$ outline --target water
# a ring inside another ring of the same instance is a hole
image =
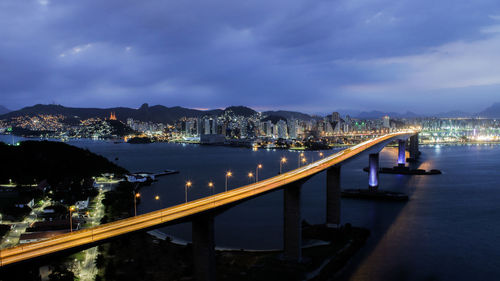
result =
[[[406,203],[364,201],[348,199],[342,199],[342,221],[370,229],[372,233],[366,245],[346,269],[343,280],[492,280],[500,274],[500,263],[497,258],[500,251],[500,146],[475,145],[471,146],[440,146],[422,147],[421,163],[416,166],[426,169],[439,168],[445,173],[435,176],[406,176],[381,174],[380,185],[382,189],[405,192],[410,195],[410,201]],[[70,143],[103,155],[123,166],[131,171],[144,171],[157,172],[167,169],[179,170],[180,174],[163,177],[151,186],[142,189],[142,202],[138,209],[142,213],[184,202],[184,182],[191,179],[193,186],[189,191],[189,200],[212,194],[207,185],[211,179],[215,184],[217,193],[224,191],[225,171],[231,170],[234,176],[229,179],[229,189],[248,183],[247,172],[255,172],[256,164],[261,163],[264,168],[258,172],[261,179],[275,175],[279,170],[279,160],[283,155],[289,159],[285,169],[297,168],[298,152],[274,151],[192,145],[166,144],[133,145],[94,141],[75,141]],[[246,202],[231,209],[216,218],[216,242],[219,247],[262,249],[281,248],[283,195],[280,190]],[[303,216],[309,223],[321,223],[325,221],[325,173],[312,177],[303,187]],[[342,188],[363,188],[367,186],[367,174],[360,170],[367,164],[367,155],[351,161],[342,167]],[[167,233],[186,240],[190,239],[190,224],[186,223],[161,229]],[[397,149],[387,148],[381,152],[381,167],[395,166],[397,159]],[[306,152],[306,157],[318,159],[318,152]],[[159,201],[154,200],[155,195],[161,196]],[[334,152],[326,151],[325,156]]]

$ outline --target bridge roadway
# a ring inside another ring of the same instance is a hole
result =
[[[0,251],[0,267],[76,247],[94,243],[143,229],[149,228],[202,213],[207,211],[239,202],[282,187],[286,185],[322,172],[330,167],[380,145],[384,146],[394,139],[406,138],[416,133],[412,131],[405,131],[385,135],[369,140],[299,168],[255,183],[178,205],[110,223],[57,236],[43,241],[20,245]]]

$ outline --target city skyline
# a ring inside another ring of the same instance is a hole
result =
[[[258,110],[285,109],[313,113],[322,113],[343,109],[366,111],[372,109],[401,112],[411,111],[427,114],[457,110],[475,113],[498,101],[500,74],[494,62],[498,60],[497,48],[500,38],[500,9],[495,1],[439,3],[425,1],[418,4],[377,1],[370,3],[351,1],[307,3],[303,1],[266,3],[254,2],[245,4],[222,1],[208,3],[186,2],[179,4],[151,1],[147,3],[88,1],[84,3],[59,3],[47,0],[25,2],[5,1],[0,10],[3,26],[0,33],[5,40],[0,46],[2,58],[0,88],[4,106],[14,110],[25,106],[26,100],[36,103],[56,103],[77,107],[84,106],[111,107],[117,105],[133,107],[145,102],[172,106],[179,105],[192,108],[219,108],[242,103]]]
[[[117,108],[127,108],[136,110],[145,105],[152,106],[160,106],[168,108],[174,108],[178,107],[190,110],[206,111],[209,115],[211,111],[222,110],[233,107],[243,107],[251,109],[257,112],[274,112],[283,111],[301,113],[319,117],[330,115],[335,111],[343,115],[348,115],[352,117],[367,118],[378,118],[384,115],[388,115],[393,117],[400,118],[433,117],[443,117],[447,118],[462,117],[481,117],[492,118],[492,116],[482,116],[481,114],[488,111],[494,112],[495,117],[500,115],[500,102],[493,102],[487,106],[476,111],[455,110],[428,112],[427,113],[409,110],[389,110],[385,111],[378,108],[369,108],[365,110],[358,110],[350,108],[335,108],[322,112],[311,112],[306,110],[283,108],[263,108],[255,107],[239,104],[232,104],[221,107],[206,108],[196,107],[189,107],[181,105],[150,104],[146,103],[134,106],[125,106],[118,104],[112,105],[108,107],[94,106],[69,106],[65,104],[58,104],[54,103],[48,104],[27,104],[17,109],[8,108],[0,104],[0,116],[12,112],[20,111],[27,108],[32,108],[38,106],[60,106],[66,108],[93,109],[104,110],[113,110]]]

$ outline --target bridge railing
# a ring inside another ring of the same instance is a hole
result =
[[[397,136],[416,132],[401,132],[389,134],[364,142],[303,166],[273,177],[224,192],[201,198],[185,203],[108,223],[94,227],[71,232],[53,237],[42,241],[24,244],[9,248],[0,250],[0,266],[26,259],[55,252],[66,249],[92,243],[130,232],[168,222],[174,220],[219,207],[255,196],[283,186],[291,179],[295,181],[318,173],[329,167],[352,157],[375,145]]]

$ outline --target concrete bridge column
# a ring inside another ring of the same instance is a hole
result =
[[[406,162],[406,140],[399,140],[398,145],[398,166],[403,167],[405,166]]]
[[[284,227],[283,234],[284,250],[283,257],[285,260],[299,262],[301,261],[302,236],[301,205],[300,201],[302,183],[292,183],[284,188]]]
[[[194,275],[196,281],[215,281],[215,251],[214,228],[214,216],[211,214],[202,214],[194,218],[192,222],[192,231],[193,253],[193,258],[195,270]]]
[[[379,176],[379,154],[377,153],[375,154],[370,154],[369,157],[369,188],[370,190],[374,190],[378,188]]]
[[[410,159],[415,160],[417,160],[419,156],[419,141],[418,134],[417,134],[410,137]]]
[[[341,165],[335,165],[327,170],[327,184],[326,213],[326,222],[327,226],[332,227],[337,227],[340,225],[341,205],[341,189],[340,185]]]

